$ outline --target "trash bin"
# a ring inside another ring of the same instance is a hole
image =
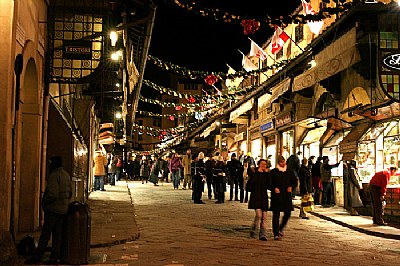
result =
[[[68,210],[63,226],[63,242],[61,255],[61,259],[62,263],[67,264],[87,264],[90,256],[90,246],[91,224],[90,210],[86,205],[79,202],[73,202],[69,204]]]

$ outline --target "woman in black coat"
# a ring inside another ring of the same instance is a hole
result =
[[[271,189],[271,209],[273,213],[273,219],[272,219],[274,239],[279,240],[283,235],[283,230],[287,223],[290,217],[291,213],[293,209],[292,202],[292,196],[291,194],[293,190],[297,185],[297,179],[294,175],[287,171],[286,162],[283,156],[278,156],[278,163],[275,169],[270,171]],[[281,223],[279,223],[280,219],[280,212],[284,212],[284,215],[282,219]]]
[[[255,209],[255,217],[252,226],[252,230],[250,234],[251,237],[255,237],[258,230],[259,230],[259,240],[267,241],[266,230],[266,225],[267,211],[269,207],[268,200],[268,189],[270,184],[268,171],[267,166],[267,161],[264,159],[260,159],[258,163],[258,167],[255,172],[250,174],[250,178],[246,185],[246,191],[251,192],[249,201],[248,206],[249,209]]]

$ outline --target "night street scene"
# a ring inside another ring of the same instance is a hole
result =
[[[400,0],[280,0],[0,0],[0,142],[2,157],[0,171],[0,265],[204,266],[219,265],[400,265]]]

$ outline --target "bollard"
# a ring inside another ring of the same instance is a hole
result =
[[[79,202],[73,202],[69,204],[68,210],[63,226],[63,242],[61,256],[61,262],[65,264],[70,264],[74,265],[81,264],[87,264],[90,256],[90,243],[91,225],[91,221],[90,212],[87,206]]]

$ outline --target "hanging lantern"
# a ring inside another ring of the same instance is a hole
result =
[[[175,108],[176,111],[180,111],[182,108],[182,106],[177,105]]]
[[[244,34],[246,35],[253,34],[258,30],[260,26],[260,22],[259,22],[255,20],[243,20],[242,19],[241,24],[244,29]]]
[[[208,75],[205,79],[205,82],[209,85],[211,86],[215,84],[218,80],[218,79],[215,75],[211,74],[212,75]]]
[[[175,120],[175,117],[171,115],[169,118],[172,122],[173,121]]]
[[[164,136],[168,133],[165,131],[160,132],[163,134],[161,135],[165,135]]]
[[[195,103],[196,101],[194,97],[192,96],[191,95],[188,99],[188,102],[191,103]]]

